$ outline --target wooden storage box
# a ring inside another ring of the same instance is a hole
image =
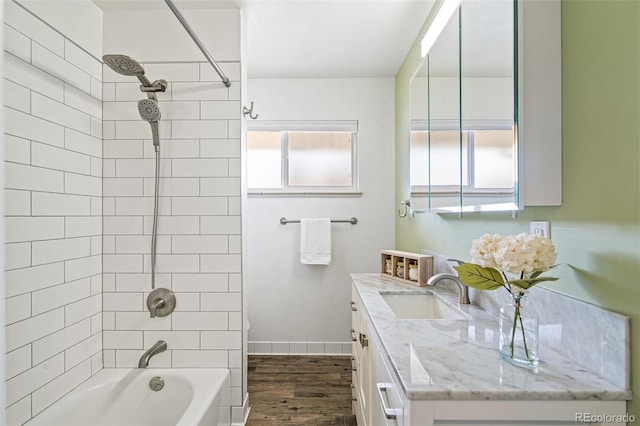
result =
[[[414,285],[421,286],[427,285],[427,281],[433,274],[433,256],[393,250],[381,250],[381,275],[385,277],[394,279]],[[413,264],[417,271],[417,278],[414,280],[410,279],[409,272],[412,267]],[[398,270],[398,263],[402,263],[401,271]],[[387,265],[390,264],[390,271]]]

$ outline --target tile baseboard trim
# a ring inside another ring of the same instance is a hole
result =
[[[342,356],[351,355],[351,342],[311,342],[289,341],[248,341],[248,355],[323,355]]]
[[[244,399],[242,409],[243,417],[243,422],[238,424],[241,426],[243,426],[247,424],[251,409],[250,405],[249,404],[249,393],[247,392]],[[231,425],[236,426],[236,422]]]

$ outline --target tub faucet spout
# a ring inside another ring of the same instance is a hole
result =
[[[434,285],[441,280],[448,279],[456,283],[458,287],[459,291],[459,304],[470,304],[469,295],[469,287],[462,283],[458,277],[452,274],[445,273],[441,273],[432,276],[427,282],[428,285]]]
[[[143,354],[140,359],[138,364],[138,368],[144,368],[148,367],[149,362],[152,357],[166,350],[167,346],[166,342],[162,340],[157,341],[152,347]]]

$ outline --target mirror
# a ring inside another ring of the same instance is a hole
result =
[[[516,68],[514,15],[515,0],[463,0],[441,32],[411,80],[411,131],[410,144],[411,204],[414,211],[453,212],[511,210],[518,209],[517,125]]]

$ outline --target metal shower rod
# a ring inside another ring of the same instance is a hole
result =
[[[226,87],[230,87],[232,82],[228,79],[208,51],[194,32],[190,26],[172,0],[165,0],[165,2],[188,33],[209,62],[220,77],[222,81]]]

